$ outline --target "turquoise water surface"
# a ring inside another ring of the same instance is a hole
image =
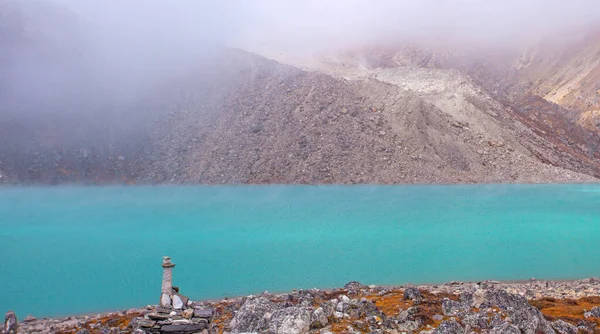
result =
[[[2,188],[0,193],[0,313],[12,308],[19,315],[51,316],[130,308],[159,302],[162,255],[170,255],[175,263],[174,282],[183,293],[195,299],[213,298],[271,291],[286,291],[295,288],[336,287],[352,280],[378,285],[490,279],[512,280],[529,278],[564,279],[600,275],[600,185],[479,185],[475,186],[243,186],[219,187],[111,187]]]

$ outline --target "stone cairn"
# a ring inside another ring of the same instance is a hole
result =
[[[12,311],[10,311],[6,313],[5,318],[4,325],[2,329],[1,334],[13,334],[17,333],[18,324],[16,314]]]
[[[155,307],[151,312],[134,320],[137,328],[136,333],[179,333],[183,334],[192,333],[198,333],[207,334],[212,333],[211,323],[214,314],[213,309],[207,309],[196,303],[191,301],[186,297],[179,293],[179,288],[172,285],[172,272],[175,265],[168,256],[164,256],[162,265],[163,269],[163,273],[162,288],[159,306]]]

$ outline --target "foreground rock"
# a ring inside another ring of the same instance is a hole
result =
[[[543,334],[600,333],[600,297],[598,293],[600,283],[594,279],[563,282],[536,281],[507,283],[490,281],[477,283],[454,282],[449,284],[411,287],[386,287],[366,286],[356,282],[349,283],[343,289],[327,290],[309,289],[283,294],[264,293],[259,295],[215,301],[197,302],[188,301],[180,310],[153,306],[116,313],[60,319],[36,319],[28,316],[15,331],[16,315],[7,314],[5,328],[12,326],[13,333],[205,333],[261,333],[282,334],[305,333],[361,333],[396,334],[400,333],[447,334],[462,333],[517,334]]]

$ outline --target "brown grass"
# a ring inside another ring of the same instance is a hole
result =
[[[556,320],[560,319],[575,325],[584,319],[596,323],[596,325],[600,325],[600,319],[596,318],[591,318],[585,319],[583,312],[591,310],[594,306],[600,306],[600,297],[587,297],[576,300],[547,298],[531,301],[529,302],[537,308],[550,320]]]

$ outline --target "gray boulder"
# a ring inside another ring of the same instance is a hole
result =
[[[578,331],[579,332],[577,327],[562,320],[558,320],[551,323],[552,328],[559,334],[578,334]]]
[[[314,311],[313,312],[311,316],[311,325],[310,327],[314,329],[319,329],[323,328],[328,325],[329,321],[328,322],[328,317],[325,311],[321,306]]]
[[[264,317],[262,323],[258,332],[262,333],[279,334],[301,334],[309,332],[311,323],[311,313],[308,308],[296,307],[290,307],[277,310],[269,317]]]
[[[268,299],[263,297],[257,298],[248,298],[240,308],[240,309],[236,311],[234,316],[230,324],[232,333],[236,333],[257,332],[261,327],[264,322],[264,318],[269,316],[274,312],[279,309],[279,306],[272,302]]]
[[[490,334],[521,334],[521,330],[516,326],[512,324],[505,322],[500,325],[493,328],[489,333]]]
[[[369,287],[367,286],[366,286],[356,281],[352,281],[344,285],[344,289],[348,291],[349,293],[354,294],[358,293],[361,289],[365,289]]]
[[[447,298],[442,299],[442,306],[443,314],[447,316],[455,316],[459,314],[460,313],[464,313],[469,311],[470,309],[470,305],[461,301],[454,301]]]
[[[405,322],[397,325],[397,330],[400,332],[405,332],[412,333],[416,331],[417,329],[421,327],[421,323],[417,321],[407,321]]]
[[[396,318],[392,317],[389,317],[385,319],[382,324],[384,328],[389,329],[397,329],[398,327],[398,321]],[[371,323],[372,325],[376,325],[376,321],[377,322],[375,317],[371,317],[370,319],[372,319]]]
[[[462,334],[464,333],[464,329],[458,322],[454,321],[445,321],[441,323],[439,327],[434,330],[433,334]]]
[[[600,318],[600,307],[595,307],[589,312],[590,316],[598,318]]]
[[[486,302],[481,306],[497,307],[505,311],[512,320],[512,323],[520,329],[526,334],[554,334],[555,332],[549,322],[538,309],[530,305],[526,299],[519,295],[511,294],[503,290],[497,290],[491,289],[486,292]]]
[[[423,299],[421,292],[416,288],[414,287],[409,287],[404,290],[404,292],[403,296],[404,300],[411,300],[416,303],[420,303]]]
[[[381,318],[385,318],[385,316],[381,310],[379,310],[374,302],[370,300],[365,299],[361,299],[357,304],[358,308],[359,317],[366,317],[377,316]]]
[[[414,320],[414,315],[418,313],[420,308],[416,307],[411,307],[406,310],[401,311],[397,318],[398,323],[401,323],[410,320]]]
[[[545,318],[537,308],[531,307],[531,308],[509,312],[508,313],[512,320],[513,324],[517,325],[525,334],[554,334],[555,332],[552,327],[549,321],[545,319]]]
[[[489,327],[488,321],[488,317],[486,314],[480,313],[476,313],[472,314],[468,314],[462,319],[462,323],[471,327],[471,328],[478,329],[488,329]]]

